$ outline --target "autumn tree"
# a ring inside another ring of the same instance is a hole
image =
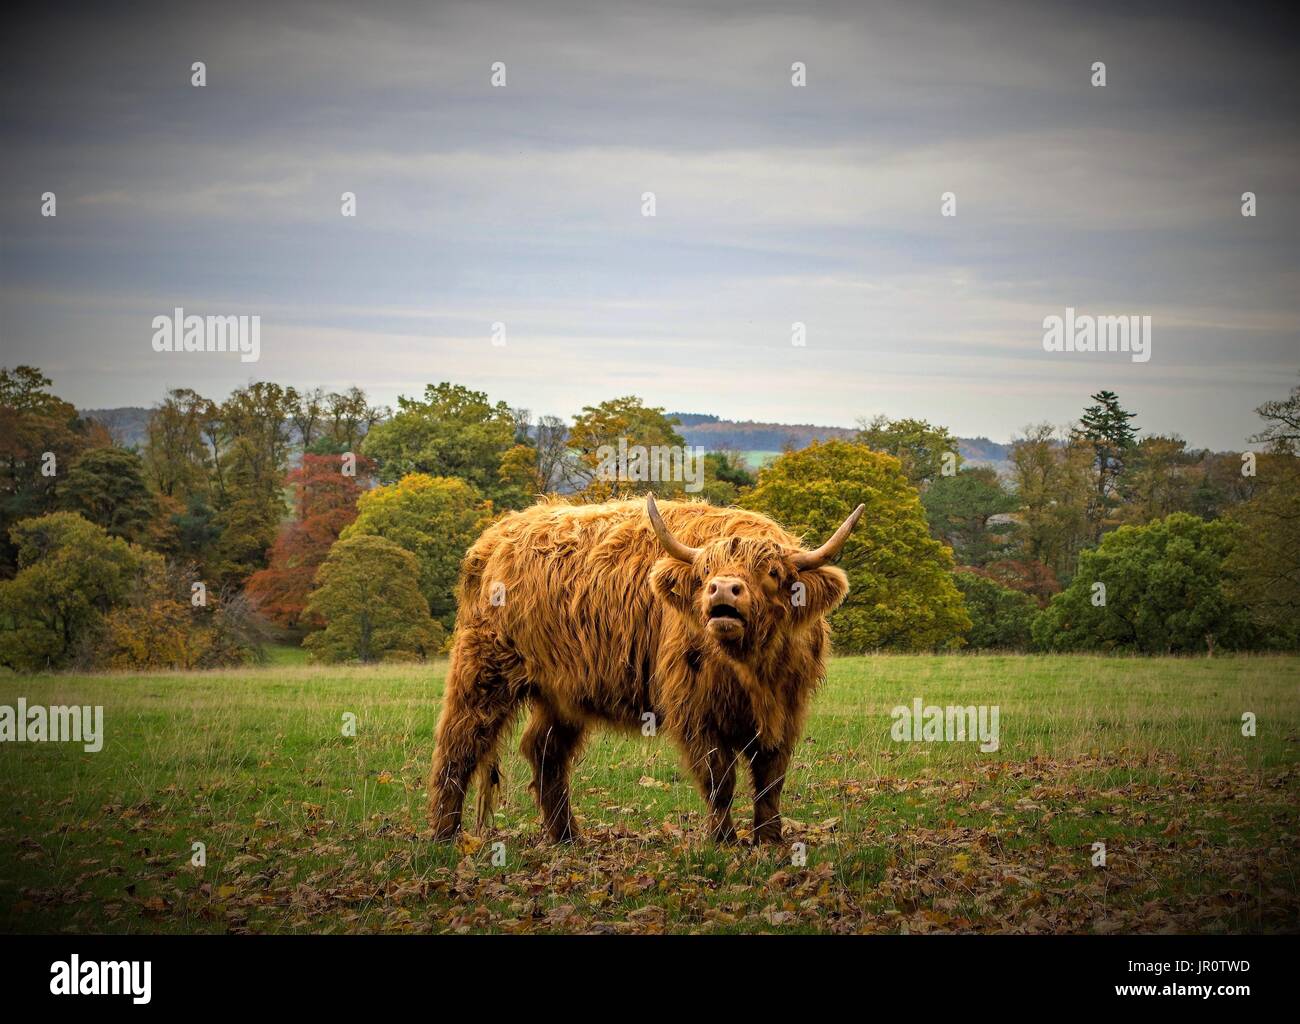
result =
[[[910,483],[915,487],[923,488],[939,478],[949,466],[954,473],[962,463],[957,439],[944,427],[931,424],[924,420],[909,418],[891,419],[883,414],[872,418],[860,420],[856,440],[873,450],[892,455],[899,460]]]
[[[645,448],[664,447],[677,450],[685,458],[685,441],[675,428],[680,424],[677,419],[666,416],[662,408],[646,406],[637,396],[624,396],[592,406],[585,406],[575,420],[568,437],[568,446],[572,456],[567,473],[585,501],[601,501],[621,493],[655,493],[661,495],[683,492],[684,481],[623,479],[610,461],[616,457],[622,442],[630,452],[636,445]]]
[[[17,551],[18,572],[13,579],[0,581],[0,664],[20,672],[65,667],[82,644],[88,643],[102,626],[105,616],[128,597],[137,577],[156,569],[162,560],[118,538],[74,512],[62,511],[23,520],[10,529],[10,538]]]
[[[1272,451],[1258,454],[1254,478],[1258,486],[1249,499],[1231,509],[1227,516],[1239,527],[1237,543],[1227,563],[1231,577],[1230,590],[1234,598],[1245,606],[1272,646],[1295,647],[1300,644],[1300,455],[1294,438],[1287,437],[1288,423],[1295,423],[1294,409],[1288,411],[1283,403],[1265,403],[1259,410],[1270,424],[1255,440],[1269,441]],[[1297,395],[1294,389],[1290,401],[1294,403]]]
[[[760,471],[756,487],[740,501],[743,506],[768,514],[786,528],[817,544],[828,538],[859,502],[867,509],[843,548],[840,564],[849,576],[850,592],[843,605],[830,617],[837,651],[854,653],[885,648],[915,650],[957,646],[971,624],[951,576],[952,560],[948,549],[930,536],[918,493],[904,474],[899,460],[856,443],[833,441],[786,453]]]
[[[358,499],[362,492],[362,483],[373,473],[373,464],[363,458],[353,462],[345,457],[305,454],[299,467],[289,473],[286,481],[294,495],[295,517],[283,526],[270,552],[268,567],[252,574],[244,591],[261,613],[280,626],[292,628],[300,624],[317,570],[342,532],[356,517]]]
[[[442,624],[432,618],[419,586],[419,567],[413,554],[380,536],[360,535],[338,541],[319,569],[306,612],[324,622],[324,628],[308,636],[303,645],[317,660],[370,662],[391,659],[426,658],[437,652],[443,636]]]
[[[1187,451],[1185,442],[1180,438],[1161,435],[1151,435],[1134,444],[1129,451],[1128,461],[1118,487],[1120,502],[1116,516],[1122,522],[1140,524],[1164,517],[1176,511],[1194,512],[1197,490],[1203,471],[1195,454]]]
[[[55,508],[57,487],[75,458],[94,443],[111,443],[106,435],[96,440],[93,426],[79,417],[74,406],[49,392],[51,380],[34,367],[18,366],[11,370],[0,367],[0,576],[11,575],[16,570],[17,552],[10,539],[12,527],[20,520],[40,515]]]
[[[1091,447],[1074,437],[1059,438],[1049,423],[1026,428],[1025,436],[1013,442],[1011,454],[1011,482],[1019,504],[1016,534],[1019,560],[1044,563],[1059,577],[1069,577],[1073,572],[1079,553],[1090,541],[1089,510],[1092,497],[1092,468],[1094,457]]]
[[[211,486],[209,476],[212,453],[205,438],[205,417],[210,411],[210,401],[191,389],[173,389],[152,412],[146,427],[146,439],[142,454],[145,477],[155,493],[165,498],[175,500],[177,507],[183,507],[192,496],[208,497]]]
[[[455,585],[464,553],[492,518],[492,506],[466,480],[412,473],[396,483],[374,489],[359,497],[356,520],[342,531],[343,540],[365,536],[380,536],[411,553],[416,559],[420,589],[432,615],[450,631],[455,617]]]

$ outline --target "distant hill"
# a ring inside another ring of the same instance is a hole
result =
[[[670,413],[683,423],[677,430],[689,444],[702,446],[710,450],[726,449],[758,454],[776,454],[788,448],[803,448],[815,441],[850,440],[858,434],[855,428],[748,421],[731,421],[703,414]],[[959,452],[967,463],[993,466],[1001,472],[1007,467],[1011,445],[994,442],[984,437],[972,438],[958,438]],[[751,457],[747,460],[753,465],[761,463],[764,459]]]

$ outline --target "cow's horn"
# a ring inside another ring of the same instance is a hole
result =
[[[651,523],[661,545],[667,554],[683,562],[692,563],[699,549],[690,547],[680,542],[673,536],[664,523],[657,508],[653,494],[648,496],[647,508]]]
[[[828,541],[814,551],[795,553],[794,560],[796,568],[801,571],[813,570],[838,559],[844,544],[865,509],[865,504],[859,504]]]

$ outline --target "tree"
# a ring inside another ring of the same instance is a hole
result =
[[[89,521],[103,527],[109,535],[138,542],[144,538],[157,511],[157,507],[145,483],[143,461],[133,452],[119,447],[92,448],[75,459],[59,491],[58,506],[65,510],[79,513]]]
[[[1176,511],[1194,512],[1195,496],[1203,472],[1195,455],[1186,451],[1186,443],[1180,438],[1152,434],[1131,448],[1128,463],[1118,489],[1121,500],[1117,517],[1124,522],[1140,524],[1164,517]]]
[[[884,452],[898,458],[910,483],[915,487],[922,488],[939,478],[948,464],[954,472],[961,464],[958,441],[945,427],[933,425],[923,420],[908,418],[892,420],[882,414],[868,420],[860,420],[857,441],[876,451]]]
[[[454,589],[463,555],[493,517],[492,506],[465,480],[412,473],[394,484],[375,489],[359,497],[357,519],[340,533],[343,540],[364,536],[379,536],[396,544],[416,557],[420,589],[432,615],[449,631],[454,624],[455,610]]]
[[[515,420],[515,444],[503,455],[499,471],[499,478],[505,486],[530,500],[536,495],[552,493],[565,488],[568,483],[568,429],[563,420],[555,416],[541,416],[534,425],[527,422],[527,410],[513,409],[512,414]]]
[[[684,482],[679,480],[659,480],[611,479],[608,474],[610,452],[618,452],[621,441],[630,451],[637,445],[648,450],[655,447],[675,448],[685,458],[685,440],[675,429],[680,421],[666,416],[662,407],[647,407],[637,396],[625,396],[583,408],[569,433],[568,446],[572,454],[568,476],[581,490],[581,497],[588,501],[602,501],[620,493],[654,493],[660,495],[682,493]]]
[[[361,535],[338,541],[318,571],[315,589],[307,606],[308,613],[324,620],[325,628],[308,636],[303,645],[318,660],[371,662],[385,659],[426,658],[436,652],[442,638],[442,627],[431,617],[418,583],[419,567],[413,554],[379,536]]]
[[[151,414],[146,429],[146,440],[142,454],[145,476],[153,490],[163,497],[176,499],[182,506],[195,496],[206,499],[210,492],[209,475],[212,457],[204,432],[205,418],[211,406],[210,400],[189,389],[173,389]]]
[[[1224,521],[1205,522],[1185,513],[1177,513],[1143,526],[1123,526],[1105,535],[1098,548],[1083,552],[1076,575],[1068,587],[1057,595],[1034,623],[1033,634],[1036,645],[1051,650],[1099,650],[1162,654],[1245,647],[1253,637],[1245,609],[1230,598],[1225,563],[1233,544],[1234,528]]]
[[[55,508],[57,486],[76,456],[96,443],[112,443],[104,431],[96,438],[94,425],[80,418],[73,405],[48,392],[52,381],[34,367],[19,365],[13,371],[0,367],[0,577],[14,574],[18,556],[10,541],[11,529],[18,521],[40,515]]]
[[[700,494],[709,503],[723,507],[734,505],[743,493],[755,485],[757,479],[746,467],[739,453],[728,451],[708,452],[704,457],[704,486]]]
[[[915,650],[957,646],[971,624],[952,579],[950,550],[930,536],[919,496],[903,472],[899,460],[854,442],[832,441],[785,453],[760,472],[756,488],[741,499],[742,506],[763,512],[815,544],[827,539],[859,502],[867,508],[843,550],[840,564],[849,576],[850,594],[831,618],[837,650],[854,653],[884,648]]]
[[[103,623],[104,617],[127,598],[138,577],[157,571],[162,560],[114,536],[74,512],[61,511],[21,521],[9,530],[17,555],[18,572],[12,580],[0,581],[0,664],[20,672],[65,667],[80,647],[90,642]]]
[[[252,573],[266,565],[266,558],[286,511],[283,487],[291,445],[290,418],[299,405],[296,392],[271,382],[258,382],[237,390],[222,404],[214,436],[219,447],[217,456],[221,485],[215,519],[222,532],[213,559],[216,573],[224,586],[242,584]]]
[[[192,601],[192,586],[198,579],[193,569],[149,555],[148,572],[136,574],[136,583],[124,601],[106,615],[101,633],[88,651],[87,664],[112,670],[201,669],[238,665],[263,658],[264,630],[240,595],[229,598],[210,594],[200,605]]]
[[[1089,517],[1093,527],[1093,539],[1100,537],[1109,515],[1115,504],[1115,494],[1126,456],[1133,447],[1138,430],[1129,424],[1136,414],[1127,412],[1120,407],[1117,395],[1107,389],[1090,396],[1096,404],[1085,409],[1075,436],[1091,446],[1094,453],[1095,498],[1089,509]]]
[[[1062,589],[1056,575],[1050,567],[1041,562],[1019,559],[1001,559],[972,570],[1004,587],[1029,595],[1040,608],[1046,606],[1052,597]]]
[[[1250,438],[1251,443],[1266,444],[1273,453],[1295,455],[1300,454],[1300,385],[1294,386],[1288,398],[1281,400],[1269,400],[1255,410],[1268,423],[1264,429]]]
[[[295,494],[296,517],[282,528],[271,550],[268,567],[252,574],[244,591],[262,615],[281,626],[293,628],[300,624],[316,573],[343,530],[357,517],[357,501],[363,490],[358,480],[365,480],[374,469],[369,460],[357,460],[355,476],[343,473],[345,462],[338,456],[305,454],[299,467],[289,473],[286,481]]]
[[[1255,496],[1229,513],[1231,521],[1239,526],[1237,543],[1226,564],[1231,577],[1230,592],[1234,599],[1245,606],[1272,646],[1294,647],[1300,644],[1300,457],[1288,454],[1261,454],[1259,458],[1258,479],[1268,482]]]
[[[1001,554],[1006,546],[989,526],[991,517],[1016,511],[1019,501],[1002,488],[995,470],[990,467],[962,468],[955,476],[941,476],[934,480],[922,495],[922,501],[933,535],[951,546],[959,562],[965,565],[982,565]],[[998,532],[1005,534],[1012,528],[1008,525]]]
[[[330,393],[325,399],[325,433],[314,443],[321,446],[314,451],[318,454],[340,454],[348,452],[357,453],[370,430],[392,413],[387,407],[370,405],[364,390],[354,386],[341,393]]]
[[[977,649],[1024,650],[1030,645],[1032,623],[1039,610],[1033,598],[1027,594],[1002,586],[985,576],[969,571],[956,571],[954,578],[972,624],[967,640],[968,646]]]
[[[1046,564],[1057,576],[1068,578],[1073,572],[1079,553],[1089,541],[1088,511],[1092,494],[1091,473],[1094,455],[1091,448],[1077,438],[1058,438],[1050,423],[1027,427],[1025,436],[1013,443],[1011,454],[1011,478],[1019,504],[1017,535],[1019,560]]]
[[[399,412],[390,419],[372,427],[361,446],[365,454],[378,462],[383,483],[393,483],[410,474],[460,478],[497,503],[511,507],[524,503],[523,496],[500,480],[501,459],[515,443],[515,428],[510,408],[503,402],[489,403],[486,394],[445,382],[426,386],[423,399],[399,398]]]

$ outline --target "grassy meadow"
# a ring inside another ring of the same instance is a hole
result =
[[[428,841],[424,788],[445,665],[311,666],[284,650],[263,667],[199,674],[0,676],[0,703],[104,705],[104,750],[87,755],[78,744],[0,744],[0,930],[7,932],[754,932],[1220,932],[1295,931],[1300,925],[1300,658],[1126,659],[1079,656],[886,656],[834,659],[785,787],[785,846],[716,846],[702,840],[703,805],[668,739],[596,732],[574,771],[574,804],[584,838],[565,848],[543,844],[515,736],[504,764],[507,788],[493,828],[446,846]],[[891,707],[929,703],[1000,706],[1000,750],[983,754],[974,743],[899,743],[890,738]],[[736,805],[737,825],[749,825],[749,785],[743,772]],[[1242,736],[1242,712],[1257,715],[1257,736]],[[356,715],[356,737],[342,734],[346,713]],[[1105,843],[1106,865],[1094,866],[1094,843]],[[194,843],[205,844],[206,865],[193,864]]]

